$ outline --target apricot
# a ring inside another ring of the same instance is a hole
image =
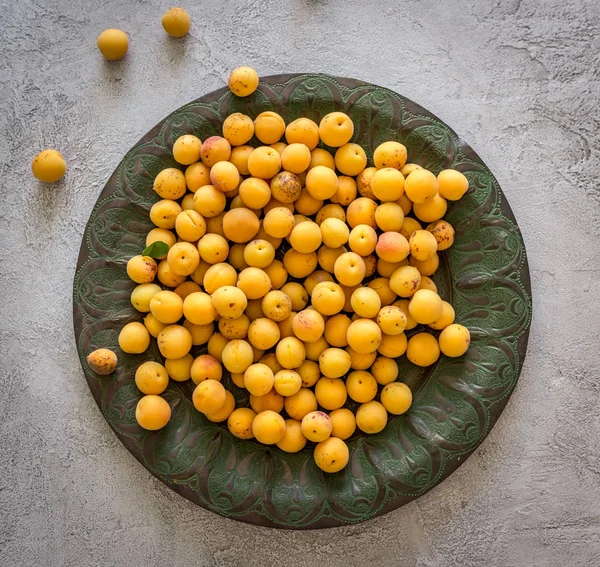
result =
[[[307,146],[309,150],[314,150],[319,142],[319,129],[316,123],[308,118],[304,117],[295,120],[288,124],[285,130],[285,135],[287,143],[290,144],[298,143]]]
[[[374,163],[378,169],[387,168],[394,168],[400,170],[405,165],[407,157],[407,151],[404,145],[395,141],[388,141],[381,144],[375,149],[373,157]]]
[[[317,410],[317,401],[314,393],[307,388],[301,388],[297,393],[284,399],[284,406],[287,413],[292,419],[301,420],[309,413]]]
[[[438,360],[440,353],[440,348],[437,340],[433,335],[423,332],[412,336],[408,342],[406,352],[407,358],[415,365],[423,367],[429,366]]]
[[[277,113],[270,111],[259,113],[254,122],[254,129],[256,137],[265,145],[274,144],[280,140],[285,131],[285,123],[282,117]]]
[[[330,473],[338,472],[346,466],[349,460],[349,449],[342,439],[331,437],[321,442],[315,447],[314,454],[314,460],[318,467],[325,472]]]
[[[397,362],[389,357],[379,356],[372,365],[371,372],[379,385],[385,385],[393,382],[397,379],[399,372]]]
[[[309,440],[315,442],[320,442],[330,437],[332,429],[332,424],[330,418],[326,413],[319,411],[313,411],[304,416],[301,423],[302,434]]]
[[[383,430],[387,423],[387,413],[385,407],[380,403],[374,400],[365,403],[360,406],[356,414],[356,426],[362,431],[368,434],[374,434]]]
[[[137,423],[144,429],[153,431],[160,429],[166,425],[170,419],[171,415],[171,409],[167,401],[157,395],[146,395],[140,399],[136,407],[135,415]]]
[[[377,208],[377,203],[371,199],[364,197],[360,197],[350,203],[346,211],[346,217],[348,225],[353,228],[361,224],[365,224],[373,228],[377,227],[375,220],[375,212]]]
[[[367,354],[377,351],[382,339],[382,334],[378,325],[373,321],[369,319],[359,319],[352,322],[347,331],[347,335],[348,345],[355,351],[362,354]]]
[[[327,348],[319,355],[319,367],[321,372],[325,377],[332,378],[338,378],[345,375],[349,371],[351,364],[351,357],[347,352],[339,348]]]
[[[313,252],[307,253],[301,253],[292,248],[286,252],[283,258],[283,265],[291,277],[298,278],[303,278],[308,276],[316,269],[318,262],[318,258],[317,253]],[[309,223],[301,223],[305,225]]]
[[[248,329],[248,339],[253,346],[266,351],[276,345],[280,338],[280,331],[276,322],[267,318],[261,317],[252,321]]]
[[[222,377],[222,366],[218,359],[209,354],[203,354],[194,359],[190,368],[190,376],[195,384],[198,384],[205,380],[212,380],[221,381]]]
[[[308,171],[306,175],[305,184],[308,193],[314,198],[322,201],[331,198],[336,193],[338,185],[338,179],[336,173],[331,169],[322,165],[318,165]]]
[[[246,308],[247,304],[247,299],[243,291],[236,287],[232,286],[224,286],[217,289],[211,296],[212,302],[217,313],[221,317],[227,319],[236,319],[240,317]]]
[[[274,379],[274,385],[275,391],[285,397],[291,396],[297,393],[302,386],[302,380],[299,373],[293,370],[287,369],[282,369],[275,374]]]
[[[324,281],[317,284],[314,288],[311,295],[311,301],[313,306],[320,314],[328,316],[338,314],[342,309],[345,302],[345,296],[341,287],[337,283]]]
[[[302,431],[301,422],[293,419],[285,420],[285,433],[281,440],[276,444],[278,448],[287,453],[295,453],[301,451],[306,444],[307,440]]]
[[[334,265],[334,273],[338,281],[342,284],[348,286],[352,286],[357,285],[362,282],[363,278],[365,277],[366,269],[365,263],[361,256],[353,252],[346,252],[339,256]]]
[[[371,226],[363,224],[359,224],[353,228],[349,235],[348,243],[351,250],[361,256],[367,256],[375,251],[378,240],[377,234]]]
[[[292,336],[281,339],[276,347],[276,354],[279,364],[286,369],[294,369],[299,367],[304,361],[306,357],[306,352],[304,344],[298,339]]]
[[[343,175],[352,176],[356,176],[366,167],[367,161],[366,153],[360,145],[353,143],[346,143],[337,149],[334,158],[336,167]]]
[[[353,400],[359,403],[365,403],[374,399],[378,390],[378,385],[376,380],[372,374],[363,370],[351,372],[346,380],[346,386],[348,394]]]

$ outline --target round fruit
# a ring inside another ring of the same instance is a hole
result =
[[[292,419],[301,420],[309,413],[317,410],[317,401],[314,393],[310,390],[306,388],[303,388],[297,393],[292,396],[286,397],[284,403],[286,412]]]
[[[296,224],[289,237],[289,241],[294,250],[301,253],[308,253],[316,251],[322,243],[321,229],[317,224],[311,221]]]
[[[255,130],[255,134],[259,141],[266,145],[273,144],[280,140],[285,130],[285,123],[282,117],[277,113],[270,111],[266,111],[257,116],[254,122]]]
[[[184,327],[180,325],[168,325],[157,335],[157,343],[162,356],[168,359],[178,359],[183,357],[188,354],[192,346],[192,337],[189,331]]]
[[[378,324],[369,319],[359,319],[352,322],[347,331],[347,338],[349,346],[355,351],[360,354],[367,354],[375,352],[378,348],[382,339],[382,334]]]
[[[447,200],[438,193],[436,195],[422,204],[414,204],[413,210],[417,218],[422,221],[430,223],[439,220],[446,214],[447,208]]]
[[[358,428],[362,431],[368,434],[374,434],[383,430],[387,422],[387,413],[385,407],[380,403],[375,400],[362,404],[359,408],[356,414],[356,423]]]
[[[426,230],[430,232],[435,238],[437,242],[437,250],[442,251],[447,249],[454,243],[455,233],[454,228],[447,221],[441,220],[437,220],[427,226]]]
[[[325,377],[332,378],[338,378],[345,375],[351,367],[351,357],[347,352],[339,348],[327,348],[319,355],[319,367],[321,372]]]
[[[338,281],[342,284],[348,286],[354,286],[360,284],[365,276],[366,270],[365,263],[361,256],[353,252],[347,252],[340,255],[335,262],[334,267],[334,273]]]
[[[434,197],[438,190],[438,182],[434,174],[427,170],[423,169],[416,169],[406,178],[405,185],[405,193],[414,204],[421,204]]]
[[[290,235],[295,225],[295,220],[292,212],[288,209],[284,207],[275,207],[267,212],[263,220],[263,227],[266,233],[271,236],[277,238],[284,238]]]
[[[375,220],[375,212],[377,208],[377,203],[369,198],[362,197],[353,200],[347,207],[346,214],[348,225],[353,228],[360,224],[367,224],[373,228],[377,227]]]
[[[252,395],[259,396],[265,395],[273,388],[274,382],[274,376],[272,371],[266,364],[257,363],[249,366],[244,373],[244,384],[246,388]]]
[[[252,423],[252,430],[255,438],[261,443],[269,445],[278,443],[283,439],[286,427],[285,422],[282,416],[275,412],[270,410],[266,410],[257,414]]]
[[[430,232],[426,230],[416,230],[410,237],[409,243],[410,245],[410,252],[413,258],[419,261],[425,261],[430,259],[437,251],[437,241],[434,235]]]
[[[286,369],[294,369],[299,367],[304,361],[306,357],[306,350],[304,345],[298,338],[289,336],[280,340],[276,347],[276,354],[279,364]]]
[[[374,167],[366,167],[356,178],[356,184],[359,194],[363,197],[367,197],[374,200],[377,199],[372,190],[372,181],[374,176],[378,169]]]
[[[274,385],[275,391],[283,396],[288,397],[298,393],[302,386],[302,379],[299,373],[293,370],[283,369],[274,374]]]
[[[183,8],[177,7],[173,7],[166,12],[162,17],[161,23],[165,31],[172,37],[179,38],[185,36],[189,30],[191,21],[188,13]]]
[[[344,440],[348,439],[354,432],[356,428],[356,420],[354,414],[348,408],[341,408],[333,411],[329,414],[332,424],[332,437],[335,437]]]
[[[397,358],[401,356],[406,352],[407,346],[407,336],[403,333],[393,335],[382,335],[382,339],[378,349],[378,353],[389,358]]]
[[[390,358],[382,356],[379,356],[372,365],[371,372],[379,385],[384,385],[389,384],[395,381],[398,376],[399,372],[398,366],[396,361]]]
[[[213,380],[206,380],[199,383],[194,390],[192,398],[193,403],[196,409],[202,413],[209,414],[219,411],[225,404],[227,396],[225,388],[220,382]]]
[[[446,301],[442,301],[442,315],[437,319],[433,322],[428,325],[433,329],[438,330],[442,330],[454,323],[455,317],[455,312],[453,307]]]
[[[389,285],[394,292],[401,297],[410,297],[419,289],[421,282],[421,275],[418,269],[412,266],[402,266],[395,271],[390,278]]]
[[[236,319],[240,317],[246,308],[247,304],[247,299],[243,291],[236,287],[232,286],[224,286],[217,289],[211,296],[212,302],[217,313],[220,316],[227,319]]]
[[[381,301],[377,292],[370,288],[360,287],[351,294],[351,305],[353,310],[358,316],[370,319],[377,316],[381,308]]]
[[[228,85],[230,90],[238,97],[246,97],[252,94],[257,89],[259,82],[259,78],[257,72],[251,67],[244,66],[236,68],[232,71],[228,79]]]
[[[165,367],[157,362],[153,362],[149,361],[139,366],[135,373],[135,384],[142,394],[161,394],[166,390],[169,383],[169,375]]]
[[[178,382],[185,382],[191,378],[191,369],[194,359],[192,355],[188,353],[182,357],[177,359],[165,359],[165,367],[169,377]]]
[[[215,423],[226,421],[234,410],[235,406],[235,399],[231,392],[226,391],[226,400],[224,405],[220,409],[216,411],[211,413],[205,414],[207,419],[212,422],[217,422]]]
[[[123,352],[133,354],[139,354],[145,352],[150,343],[150,336],[147,329],[142,323],[136,322],[132,322],[125,325],[121,330],[119,334],[118,341],[120,347]]]
[[[225,367],[232,373],[243,373],[253,363],[254,354],[251,345],[244,340],[237,339],[228,342],[224,347],[222,351],[222,360]]]
[[[377,234],[373,228],[369,225],[361,224],[353,228],[349,235],[348,242],[351,250],[363,257],[373,253],[376,247],[378,239]]]
[[[400,170],[405,165],[407,157],[407,151],[404,145],[395,141],[388,141],[381,144],[375,149],[373,157],[374,163],[378,169],[387,168],[394,168]]]
[[[365,403],[374,399],[377,393],[378,386],[376,380],[372,374],[363,370],[351,372],[346,381],[346,386],[348,394],[353,400],[359,403]]]
[[[397,415],[403,414],[408,410],[412,403],[412,393],[410,389],[405,383],[395,382],[386,385],[381,392],[381,402],[387,411],[392,414]]]
[[[126,33],[118,29],[107,29],[100,34],[97,40],[97,47],[105,58],[111,61],[118,60],[124,57],[128,50],[128,37]]]
[[[439,257],[436,252],[432,257],[427,260],[423,261],[419,261],[412,257],[410,257],[409,261],[410,265],[417,268],[422,276],[432,276],[437,270],[439,266]]]
[[[98,374],[103,375],[108,375],[115,371],[118,362],[117,355],[109,349],[102,348],[94,351],[88,355],[87,362],[91,369]]]
[[[352,121],[349,116],[341,112],[333,112],[324,116],[319,125],[319,134],[322,141],[327,145],[333,147],[340,147],[349,142],[354,132],[354,126]]]
[[[67,169],[67,165],[65,160],[61,153],[53,149],[41,151],[34,159],[31,166],[34,177],[40,181],[48,183],[52,183],[57,181],[63,177]]]
[[[135,416],[138,423],[143,429],[154,431],[162,428],[169,422],[171,415],[171,409],[167,401],[157,395],[146,395],[140,399],[136,407]]]
[[[307,309],[299,312],[294,316],[292,326],[295,336],[304,342],[313,342],[319,339],[323,335],[325,324],[324,319],[320,313],[313,309]]]
[[[396,335],[401,333],[405,330],[407,322],[407,318],[403,311],[398,307],[391,305],[382,308],[377,315],[376,321],[384,334],[391,335]]]
[[[452,169],[447,169],[439,172],[437,179],[438,182],[440,195],[446,199],[453,201],[458,200],[465,194],[468,189],[468,179],[462,173]]]
[[[378,206],[375,211],[375,221],[379,229],[383,231],[400,231],[404,222],[404,213],[401,206],[396,203],[386,202]]]
[[[312,291],[311,298],[312,306],[320,313],[327,316],[334,315],[340,312],[344,306],[345,300],[344,292],[340,286],[333,282],[325,281],[317,284]]]
[[[319,411],[314,411],[307,414],[302,420],[301,427],[303,435],[309,440],[318,443],[330,437],[332,429],[332,423],[329,417],[326,413]]]
[[[319,142],[319,130],[317,124],[308,118],[302,117],[304,118],[299,118],[288,124],[285,130],[285,136],[288,144],[298,143],[306,145],[310,151],[311,150],[315,149]]]
[[[252,424],[256,414],[251,408],[236,408],[230,415],[227,422],[228,428],[231,433],[238,438],[243,439],[251,439],[255,436],[252,431]]]
[[[433,335],[423,332],[412,336],[408,342],[406,353],[408,359],[415,365],[423,367],[429,366],[438,360],[440,353],[440,348],[436,339]]]
[[[348,143],[340,147],[339,147],[334,156],[336,167],[343,175],[352,176],[356,176],[366,167],[367,161],[366,153],[360,145],[352,143]]]
[[[303,144],[294,143],[285,147],[281,155],[282,168],[285,170],[294,174],[298,174],[304,172],[309,167],[311,159],[311,154],[309,148]]]
[[[158,269],[155,261],[152,257],[138,255],[131,258],[127,264],[127,274],[130,279],[138,284],[151,283],[154,279]]]
[[[323,201],[323,200],[330,199],[336,193],[338,185],[338,178],[335,172],[326,166],[319,165],[307,171],[305,185],[308,192],[313,198]]]
[[[318,467],[325,472],[330,473],[338,472],[346,466],[349,460],[349,451],[347,446],[343,440],[335,437],[331,437],[321,442],[315,447],[314,454],[314,460]]]
[[[296,453],[303,449],[306,444],[307,440],[302,431],[301,422],[293,419],[285,420],[285,433],[281,440],[277,443],[277,447],[282,450],[289,453]]]
[[[404,177],[400,171],[391,167],[387,167],[376,171],[371,181],[371,189],[375,197],[382,202],[395,202],[401,197],[404,192]]]
[[[210,266],[206,271],[202,283],[207,294],[211,294],[221,287],[228,286],[235,286],[238,280],[238,276],[234,268],[230,265],[226,263],[218,263]]]
[[[408,308],[411,316],[417,323],[424,324],[428,324],[432,323],[441,317],[443,312],[443,307],[442,300],[436,292],[426,289],[418,289],[410,300]]]
[[[330,200],[334,203],[344,206],[348,206],[356,198],[357,190],[357,186],[355,181],[352,177],[344,176],[338,176],[338,187],[336,192]]]
[[[241,113],[237,112],[228,116],[224,121],[222,127],[223,136],[229,142],[231,146],[241,146],[247,143],[254,136],[254,123],[250,117]]]
[[[470,333],[468,329],[461,325],[453,323],[447,326],[441,333],[439,337],[439,345],[443,354],[450,357],[456,357],[461,356],[468,350],[470,343]]]
[[[132,291],[130,299],[132,304],[135,309],[146,314],[150,311],[150,301],[155,295],[161,291],[160,286],[152,283],[148,283],[144,284],[140,284]]]

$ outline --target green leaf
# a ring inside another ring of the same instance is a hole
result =
[[[142,256],[149,256],[153,258],[160,258],[166,254],[169,250],[169,245],[161,241],[156,241],[146,247],[142,253]]]

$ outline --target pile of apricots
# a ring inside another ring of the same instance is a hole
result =
[[[237,112],[224,118],[221,135],[202,140],[193,134],[182,135],[172,146],[173,157],[180,166],[160,171],[153,183],[159,199],[149,211],[154,228],[147,235],[148,250],[160,242],[162,255],[138,255],[127,261],[127,274],[137,284],[131,295],[131,302],[144,321],[128,323],[119,334],[119,346],[124,353],[144,353],[154,338],[165,361],[141,363],[134,378],[143,395],[135,411],[139,425],[152,431],[166,426],[172,411],[162,396],[170,380],[194,382],[193,404],[210,422],[226,422],[230,433],[241,439],[253,439],[288,452],[301,451],[310,441],[317,466],[330,474],[344,469],[350,457],[346,441],[358,430],[371,435],[383,430],[390,416],[404,414],[413,402],[410,388],[399,380],[397,358],[405,355],[415,366],[430,366],[443,356],[462,357],[471,343],[468,329],[455,322],[454,308],[439,296],[433,279],[442,253],[454,243],[454,228],[443,219],[449,201],[459,200],[469,188],[465,175],[449,168],[436,175],[416,164],[407,162],[406,146],[392,139],[376,147],[371,166],[363,147],[353,142],[354,124],[344,112],[327,113],[318,124],[305,116],[288,123],[276,112],[263,112],[254,118]],[[259,77],[249,66],[234,70],[228,84],[235,96],[249,96],[258,87]],[[103,348],[89,356],[90,367],[104,374],[114,368],[117,356]],[[236,407],[234,396],[221,382],[227,371],[236,387],[248,390],[250,407]],[[360,404],[355,413],[346,406],[348,399]],[[195,357],[190,351],[203,345],[205,353]],[[404,331],[423,327],[408,339]]]

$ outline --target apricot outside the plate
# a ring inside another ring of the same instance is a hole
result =
[[[61,153],[53,149],[48,149],[39,153],[34,159],[32,163],[32,172],[35,178],[42,182],[51,183],[55,182],[63,177],[67,169],[67,165],[65,160]]]

